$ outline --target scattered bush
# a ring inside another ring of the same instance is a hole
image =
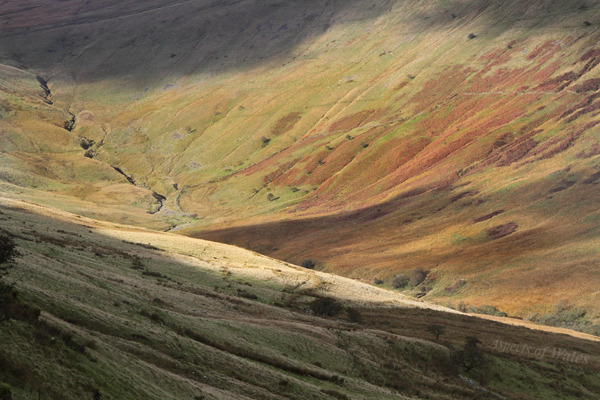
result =
[[[168,276],[162,274],[158,272],[145,270],[145,271],[142,272],[142,275],[147,276],[149,276],[159,278],[168,279]]]
[[[412,271],[411,276],[410,282],[413,287],[415,287],[422,283],[426,278],[428,274],[429,273],[419,266]]]
[[[468,39],[473,39],[477,37],[475,34],[471,33],[468,35]]]
[[[141,315],[155,322],[163,324],[165,323],[164,319],[156,312],[154,312],[150,313],[149,311],[145,310],[140,310],[140,315]]]
[[[378,285],[380,285],[384,283],[384,281],[378,278],[374,278],[373,280],[373,284]]]
[[[301,264],[302,267],[308,269],[314,269],[316,266],[316,261],[315,261],[312,259],[305,259]]]
[[[346,307],[346,312],[350,321],[354,323],[361,323],[362,321],[362,315],[359,311],[354,308],[348,307],[347,309]]]
[[[270,143],[271,139],[264,136],[262,136],[261,139],[262,147],[265,147]]]
[[[481,367],[487,364],[484,352],[479,346],[482,342],[475,337],[470,336],[466,338],[464,346],[462,350],[454,351],[451,357],[451,359],[455,365],[464,369],[467,373],[476,368]]]
[[[0,282],[0,321],[12,319],[32,323],[38,320],[41,313],[40,309],[24,303],[18,298],[18,294],[11,285],[6,285]]]
[[[309,306],[312,311],[315,315],[322,316],[332,317],[336,316],[342,312],[343,308],[341,304],[336,300],[332,298],[328,297],[322,297],[315,300],[311,302]]]
[[[256,300],[259,298],[256,295],[246,291],[246,290],[241,289],[237,289],[237,294],[240,298],[241,297],[251,300]]]
[[[18,256],[18,252],[16,248],[16,244],[12,237],[5,233],[0,233],[0,276],[8,269],[8,265]]]
[[[401,273],[396,275],[395,275],[392,282],[392,287],[398,289],[406,287],[410,281],[410,278],[406,275]]]
[[[562,327],[583,332],[594,331],[594,326],[590,321],[584,320],[587,314],[587,310],[577,307],[570,303],[565,301],[559,301],[554,307],[553,312],[542,315],[535,313],[529,314],[525,319],[525,320],[544,325]]]
[[[2,382],[0,382],[0,400],[12,400],[12,390],[11,386]]]
[[[445,326],[436,324],[432,324],[427,326],[427,332],[428,332],[435,336],[437,341],[439,338],[439,336],[443,335],[445,332]]]
[[[132,264],[131,268],[135,270],[142,270],[144,269],[144,265],[141,259],[137,257],[134,257],[132,260]]]
[[[458,291],[464,286],[466,285],[467,281],[464,279],[458,279],[454,284],[445,288],[446,291],[452,294],[456,293]]]

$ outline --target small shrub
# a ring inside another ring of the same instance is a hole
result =
[[[350,321],[354,323],[361,323],[362,321],[362,315],[359,311],[354,308],[348,307],[347,309],[346,307],[346,312]]]
[[[278,382],[279,386],[284,387],[284,388],[289,386],[290,385],[290,381],[287,379],[282,379]]]
[[[240,298],[241,297],[251,300],[257,300],[258,298],[259,297],[254,294],[250,293],[245,290],[241,289],[239,289],[237,290],[237,294]]]
[[[155,277],[158,278],[162,278],[167,279],[168,277],[158,272],[150,271],[146,270],[142,272],[142,275],[147,276]]]
[[[536,322],[540,318],[540,314],[538,313],[529,313],[524,319],[525,321]]]
[[[342,305],[336,300],[332,298],[328,297],[323,297],[315,300],[311,302],[309,306],[315,315],[322,316],[333,317],[340,314],[343,310]]]
[[[4,233],[0,233],[0,274],[7,269],[6,265],[12,262],[18,256],[18,252],[16,248],[16,244],[13,238]]]
[[[555,326],[557,326],[559,321],[558,317],[552,314],[546,314],[537,319],[537,323],[544,325]]]
[[[468,374],[472,369],[484,366],[488,363],[484,353],[480,346],[481,342],[478,338],[470,336],[466,338],[464,347],[462,350],[454,351],[451,357],[452,362],[457,366],[463,368]]]
[[[395,275],[392,282],[392,287],[398,289],[406,287],[410,281],[410,278],[406,275],[401,273],[396,275]]]
[[[443,335],[445,332],[445,326],[436,324],[432,324],[427,326],[427,332],[435,336],[437,341],[439,338],[439,336]]]
[[[12,398],[12,390],[11,386],[5,383],[1,382],[0,383],[0,400],[11,400]]]
[[[468,39],[473,39],[477,37],[475,34],[471,33],[468,35]]]
[[[262,136],[261,139],[262,147],[265,147],[270,143],[271,139],[264,136]]]
[[[135,270],[142,270],[144,269],[144,265],[140,258],[135,257],[132,261],[132,265],[131,268]]]
[[[153,321],[159,323],[164,324],[164,320],[163,319],[158,313],[154,312],[155,313],[150,314],[149,318]]]
[[[302,267],[308,269],[314,269],[316,266],[316,261],[315,261],[312,259],[305,259],[301,264]]]
[[[384,281],[378,278],[374,278],[373,280],[373,284],[378,285],[380,285],[384,283]]]
[[[410,282],[413,287],[415,287],[422,283],[426,278],[428,274],[429,273],[419,266],[412,271],[411,276]]]

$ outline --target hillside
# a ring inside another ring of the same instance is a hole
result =
[[[464,315],[349,279],[297,267],[240,248],[94,220],[41,206],[0,198],[0,229],[14,237],[21,254],[7,279],[16,284],[19,301],[42,310],[38,320],[22,306],[0,307],[0,315],[11,318],[0,323],[0,381],[11,384],[15,399],[288,399],[432,398],[439,399],[535,398],[596,399],[600,388],[600,340],[589,335],[535,330]],[[488,364],[461,376],[451,358],[468,335],[480,339]],[[332,297],[362,314],[361,323],[350,323],[346,311],[336,318],[322,318],[308,313],[310,301],[323,296]],[[438,340],[426,331],[429,324],[440,324],[447,329]],[[468,377],[485,385],[485,389],[464,380]],[[542,342],[548,351],[537,355]],[[508,349],[507,345],[518,345],[521,350]]]
[[[32,0],[2,5],[0,16],[1,109],[0,132],[0,187],[4,195],[58,208],[94,218],[181,233],[187,235],[234,244],[295,264],[312,257],[324,271],[368,280],[379,277],[389,289],[393,275],[420,267],[431,271],[434,279],[424,291],[425,298],[443,304],[491,305],[515,317],[548,313],[561,299],[584,309],[593,320],[599,307],[598,276],[599,197],[598,64],[598,3],[590,1],[336,1],[199,1],[45,2]]]

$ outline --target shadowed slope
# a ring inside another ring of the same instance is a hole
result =
[[[10,319],[0,321],[0,381],[10,383],[17,398],[77,399],[98,397],[110,399],[180,399],[184,398],[231,399],[429,398],[443,399],[496,398],[498,394],[515,399],[548,398],[555,396],[566,399],[597,398],[600,346],[596,338],[580,334],[564,335],[560,330],[546,332],[470,317],[355,281],[297,267],[238,248],[179,236],[96,221],[48,208],[0,198],[0,227],[16,239],[21,255],[9,276],[19,292],[18,299],[42,311],[37,322],[17,309],[10,310]],[[456,347],[463,344],[465,336],[478,336],[489,364],[466,375],[485,385],[485,391],[461,378],[449,358]],[[319,318],[306,311],[310,300],[328,295],[359,310],[364,320],[359,324],[335,318]],[[436,341],[426,330],[431,323],[442,324],[446,329],[441,339]],[[505,344],[531,348],[529,352],[509,350]],[[548,354],[534,354],[542,342]]]

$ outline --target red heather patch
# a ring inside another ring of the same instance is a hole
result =
[[[578,74],[572,71],[570,71],[559,76],[548,80],[544,82],[534,89],[537,91],[544,91],[555,90],[560,84],[562,88],[566,87],[574,81],[579,78]],[[562,89],[558,89],[559,91]]]
[[[595,79],[590,79],[579,85],[573,87],[574,92],[592,92],[596,91],[600,89],[600,78],[593,78]]]
[[[595,59],[599,56],[600,56],[600,50],[598,49],[591,49],[581,56],[579,60],[577,61],[582,62],[584,62],[588,60]]]
[[[398,91],[402,89],[408,85],[409,83],[409,81],[404,81],[394,88],[395,91]]]
[[[275,171],[267,175],[263,178],[263,182],[266,184],[270,184],[271,182],[275,181],[282,175],[289,170],[297,163],[301,160],[300,159],[296,159],[296,160],[283,164]]]
[[[503,213],[504,213],[504,210],[497,210],[493,212],[474,219],[473,222],[476,223],[485,221],[490,219],[494,217]]]
[[[466,78],[474,71],[469,68],[462,69],[458,66],[454,66],[443,73],[438,75],[437,79],[432,79],[425,83],[424,88],[413,96],[409,101],[409,104],[414,104],[416,108],[421,110],[436,105],[450,94],[456,93],[465,81]]]
[[[357,113],[346,116],[333,123],[329,128],[328,132],[330,133],[344,131],[349,131],[358,127],[376,111],[372,110],[366,110]]]
[[[515,232],[518,226],[515,222],[511,222],[501,225],[495,226],[486,230],[486,232],[491,239],[495,240],[511,234]]]
[[[531,79],[534,82],[543,82],[547,80],[555,73],[560,69],[562,65],[560,61],[556,61],[551,64],[533,75]],[[527,90],[527,87],[523,88],[516,89],[523,91]]]
[[[282,158],[286,158],[294,152],[296,147],[300,145],[306,146],[320,139],[317,137],[312,137],[314,138],[309,138],[301,142],[296,142],[289,146],[281,150],[276,152],[264,159],[254,164],[239,172],[241,174],[247,175],[251,175],[255,173],[260,173],[266,169],[271,165],[277,165],[279,160]]]
[[[480,193],[477,191],[467,191],[460,193],[450,198],[450,202],[453,203],[462,199],[466,197],[471,197],[476,195]]]
[[[560,116],[561,119],[565,118],[573,113],[579,109],[585,108],[589,106],[593,103],[593,101],[600,97],[600,94],[592,94],[581,101],[577,104],[566,111]]]
[[[576,155],[576,158],[590,158],[600,154],[600,144],[595,143],[597,144],[592,145],[590,149],[586,152],[587,151],[582,151]]]
[[[546,55],[551,52],[554,53],[559,46],[558,46],[551,41],[547,41],[547,42],[543,44],[530,53],[526,58],[526,59],[531,61],[541,55]]]
[[[278,120],[271,132],[273,135],[277,136],[285,133],[291,130],[294,126],[301,118],[301,113],[297,112],[293,112]]]
[[[553,148],[547,152],[542,155],[538,160],[549,159],[571,147],[580,137],[584,132],[594,127],[600,123],[600,121],[594,121],[587,124],[583,127],[575,131],[570,134],[557,145]]]
[[[600,180],[600,171],[593,173],[591,176],[582,181],[582,184],[588,185],[591,184],[595,185],[599,183],[598,181]]]
[[[533,139],[529,137],[523,139],[519,138],[516,142],[517,142],[504,151],[502,155],[503,156],[502,160],[497,163],[498,166],[508,166],[520,160],[526,156],[530,151],[538,145],[538,142]]]

